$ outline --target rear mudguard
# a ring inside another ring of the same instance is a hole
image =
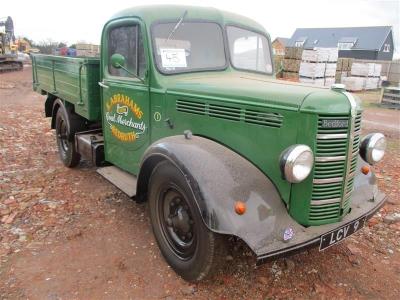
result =
[[[234,235],[245,241],[256,254],[260,254],[259,250],[276,242],[282,243],[284,230],[290,224],[299,230],[303,227],[299,225],[288,215],[285,205],[273,183],[258,169],[243,157],[224,146],[206,138],[194,136],[187,140],[183,135],[164,138],[151,145],[144,155],[138,180],[138,187],[137,196],[143,198],[147,191],[147,184],[153,168],[160,161],[166,159],[172,162],[182,172],[191,188],[204,222],[209,229],[218,233]],[[240,200],[246,203],[247,209],[243,215],[238,215],[234,210],[235,202]]]

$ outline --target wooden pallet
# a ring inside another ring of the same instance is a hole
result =
[[[384,106],[389,106],[392,108],[400,109],[400,87],[386,87],[382,89],[381,104],[386,105]]]

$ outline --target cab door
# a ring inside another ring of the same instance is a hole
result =
[[[147,44],[144,25],[138,20],[130,18],[111,22],[104,28],[102,39],[102,80],[99,84],[102,89],[102,105],[105,160],[136,175],[139,168],[139,161],[150,140],[149,136],[150,132],[149,113],[150,107],[149,98],[148,61],[146,54]]]

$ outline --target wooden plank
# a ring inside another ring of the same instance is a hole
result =
[[[385,102],[393,103],[394,104],[398,104],[398,105],[400,104],[400,100],[390,99],[383,98],[382,102],[384,103]]]
[[[399,98],[400,100],[400,94],[390,93],[389,93],[385,91],[384,94],[384,98],[386,96],[390,97]]]
[[[97,169],[97,172],[125,193],[130,197],[136,196],[136,190],[137,180],[136,176],[132,175],[121,169],[115,166],[108,166]]]

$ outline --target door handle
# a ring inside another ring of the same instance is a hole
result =
[[[110,87],[102,82],[98,82],[98,85],[104,88],[108,89]]]

